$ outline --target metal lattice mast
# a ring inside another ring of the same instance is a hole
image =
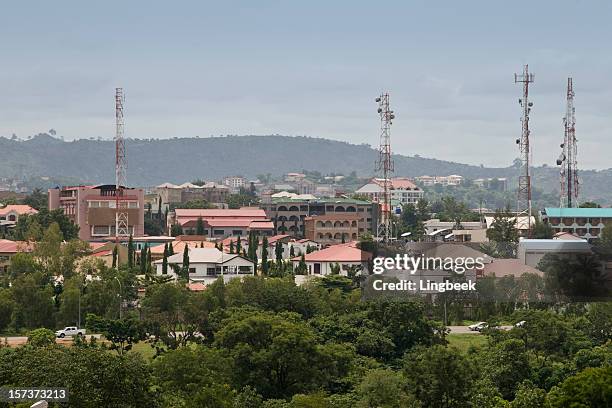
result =
[[[515,141],[519,145],[520,155],[520,170],[518,186],[517,205],[517,217],[523,216],[527,217],[528,238],[531,236],[532,226],[531,218],[532,214],[531,189],[530,166],[530,143],[529,116],[533,103],[529,101],[529,84],[534,82],[534,74],[530,73],[526,64],[522,74],[515,74],[515,83],[521,83],[523,86],[523,95],[519,102],[523,110],[521,121],[522,125],[522,130],[521,137]]]
[[[561,146],[563,150],[556,164],[561,165],[560,176],[561,189],[560,198],[560,206],[571,208],[577,206],[578,202],[578,188],[579,186],[576,155],[577,157],[577,141],[575,133],[575,117],[573,80],[570,76],[567,83],[566,108],[566,113],[563,119],[564,125],[564,140]]]
[[[124,189],[127,184],[126,173],[127,166],[125,145],[124,138],[124,121],[123,110],[124,96],[122,88],[116,88],[115,102],[116,110],[115,159],[115,165],[116,187],[115,195],[116,199],[116,214],[115,237],[118,242],[121,238],[129,236],[128,215],[127,206],[124,200]]]
[[[381,216],[377,228],[376,237],[386,243],[392,238],[391,211],[391,201],[390,197],[391,181],[391,174],[394,168],[391,152],[390,137],[390,129],[395,116],[389,105],[389,93],[384,93],[375,100],[379,104],[378,111],[381,121],[381,131],[380,138],[379,157],[376,163],[376,171],[382,173],[383,183],[383,195],[382,200],[379,200],[380,210]]]

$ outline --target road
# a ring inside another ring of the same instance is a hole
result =
[[[476,331],[470,331],[468,327],[466,326],[446,326],[450,329],[450,333],[455,334],[480,334],[480,332]],[[508,330],[512,329],[513,326],[500,326],[499,328],[502,330]]]
[[[24,336],[11,336],[9,337],[0,337],[0,342],[3,344],[7,344],[10,346],[15,346],[19,345],[26,344],[28,337]],[[72,338],[68,337],[62,339],[60,338],[56,338],[56,342],[59,344],[72,344]],[[102,338],[100,334],[97,334],[89,335],[89,334],[84,337],[88,340],[92,338],[98,339]]]

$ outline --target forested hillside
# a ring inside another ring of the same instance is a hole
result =
[[[355,170],[359,176],[369,176],[373,174],[377,152],[370,145],[357,145],[319,138],[279,136],[226,136],[228,137],[152,139],[128,139],[126,143],[128,154],[128,179],[132,185],[154,185],[165,181],[182,182],[196,178],[215,180],[227,175],[240,174],[249,177],[264,174],[280,175],[290,171],[315,170],[324,173],[349,173]],[[107,182],[114,179],[114,143],[110,140],[98,140],[84,139],[66,142],[46,134],[40,134],[30,139],[22,141],[0,137],[0,177],[21,177],[42,176],[54,178],[75,178],[85,182]],[[399,176],[440,175],[458,174],[471,179],[483,177],[508,177],[510,187],[515,184],[517,169],[512,166],[501,168],[489,168],[414,156],[395,155],[395,174]],[[583,198],[607,203],[612,201],[599,187],[603,185],[612,185],[612,169],[601,171],[581,171]],[[558,169],[551,167],[541,167],[534,170],[534,186],[543,191],[550,192],[558,189]]]

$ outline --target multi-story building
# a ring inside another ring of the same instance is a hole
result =
[[[247,179],[241,176],[228,176],[223,179],[223,184],[231,188],[232,190],[233,191],[237,191],[241,189],[239,188],[245,188],[247,185]]]
[[[422,189],[417,186],[408,178],[399,177],[390,179],[389,185],[392,201],[397,201],[400,206],[407,204],[415,204],[422,198],[424,193]],[[367,184],[363,186],[354,193],[364,195],[374,202],[380,202],[384,192],[384,179],[374,178]]]
[[[367,201],[343,198],[315,199],[303,199],[285,197],[281,198],[272,198],[270,202],[262,204],[267,216],[274,221],[276,234],[289,234],[293,236],[304,236],[305,232],[304,222],[307,217],[318,215],[325,215],[339,213],[354,213],[359,216],[357,232],[358,236],[366,232],[373,232],[372,226],[376,224],[377,212],[378,205]]]
[[[4,221],[16,223],[21,215],[29,215],[36,214],[39,212],[28,205],[8,205],[4,207],[0,207],[0,221]]]
[[[317,215],[306,217],[304,221],[305,229],[305,238],[324,244],[337,244],[342,242],[346,242],[358,239],[359,232],[358,223],[361,217],[358,213],[337,212],[324,215]]]
[[[274,226],[273,222],[269,219],[264,210],[254,207],[245,207],[238,209],[177,209],[170,213],[168,229],[174,224],[180,225],[184,234],[193,234],[197,233],[197,226],[200,219],[204,228],[203,232],[205,236],[215,239],[225,238],[231,236],[245,236],[251,231],[255,231],[261,235],[273,236]]]
[[[190,183],[184,183],[180,185],[176,185],[171,183],[164,183],[154,188],[152,192],[151,206],[152,212],[157,213],[160,207],[163,213],[170,210],[172,206],[178,204],[193,200],[204,200],[212,204],[221,205],[226,202],[227,198],[230,193],[230,187],[223,184],[219,184],[214,182],[208,182],[200,186]]]
[[[73,222],[79,226],[79,238],[86,241],[102,241],[115,236],[116,210],[116,190],[115,185],[99,185],[95,186],[78,186],[57,188],[48,190],[48,206],[50,210],[61,209]],[[128,216],[128,231],[135,236],[144,235],[144,189],[126,188],[122,199],[126,204]]]
[[[612,223],[612,208],[545,208],[542,216],[543,222],[547,223],[552,227],[555,232],[568,232],[587,240],[599,237],[606,224]]]
[[[453,186],[460,185],[463,181],[463,176],[458,175],[440,176],[429,176],[425,175],[421,176],[415,177],[415,180],[421,183],[425,186],[432,186],[438,184],[445,186]]]

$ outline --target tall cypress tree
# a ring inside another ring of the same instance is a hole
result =
[[[128,268],[133,268],[134,264],[135,256],[135,252],[133,244],[133,238],[131,234],[130,234],[128,242]]]
[[[276,263],[279,264],[282,262],[283,251],[283,247],[281,241],[279,240],[276,241],[275,249],[275,253]]]
[[[151,274],[153,271],[152,256],[151,252],[151,248],[147,246],[148,250],[147,251],[147,273]]]
[[[234,241],[232,240],[230,240],[229,251],[230,254],[233,254],[234,252]]]
[[[174,251],[174,249],[173,242],[169,242],[168,245],[168,256],[171,256],[175,254]]]
[[[186,244],[184,248],[183,255],[183,260],[182,271],[183,277],[188,279],[189,273],[189,248],[187,244]]]
[[[147,265],[146,267],[148,255],[147,245],[146,244],[142,247],[140,255],[140,271],[142,275],[146,274],[147,270]]]
[[[236,244],[236,253],[239,254],[241,253],[241,236],[238,236]]]
[[[112,268],[115,269],[118,267],[118,246],[115,244],[114,248],[113,246],[112,257]]]
[[[168,247],[169,243],[167,244],[165,244],[163,256],[162,267],[162,274],[165,275],[167,274],[168,270],[168,258],[169,252]]]
[[[265,275],[269,274],[268,273],[268,241],[267,236],[264,235],[262,243],[262,256],[261,261],[262,259],[262,273]]]
[[[196,235],[204,235],[205,229],[204,223],[202,217],[198,217],[197,221],[196,222]]]

